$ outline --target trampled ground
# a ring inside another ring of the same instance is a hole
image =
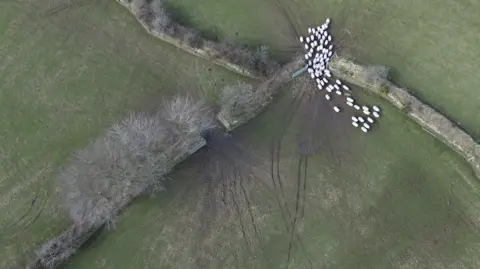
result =
[[[333,35],[336,41],[343,49],[343,54],[348,55],[363,63],[382,64],[392,67],[392,75],[394,82],[406,86],[418,96],[438,109],[457,122],[478,140],[480,140],[480,123],[478,115],[480,110],[480,96],[478,92],[480,65],[480,50],[477,45],[480,41],[480,34],[477,30],[480,25],[480,19],[476,12],[480,9],[480,3],[464,0],[443,2],[441,6],[432,1],[421,1],[409,0],[405,1],[343,0],[264,0],[260,1],[248,0],[241,1],[227,0],[219,2],[215,0],[196,1],[192,0],[166,0],[184,17],[188,17],[194,25],[208,31],[216,32],[221,36],[229,35],[238,40],[252,44],[267,44],[277,53],[289,60],[293,51],[300,51],[295,32],[305,35],[307,27],[320,24],[328,17],[332,18]]]
[[[18,262],[28,259],[38,245],[65,229],[69,223],[58,201],[58,183],[55,176],[59,167],[74,150],[80,148],[131,109],[149,109],[161,103],[162,97],[178,92],[187,92],[212,98],[216,90],[240,78],[203,60],[192,56],[151,38],[128,12],[114,1],[0,1],[0,133],[0,262],[0,268],[19,268]]]
[[[102,234],[93,242],[79,252],[65,268],[324,268],[478,268],[478,203],[480,199],[478,184],[469,167],[460,157],[393,108],[374,97],[360,95],[361,99],[382,104],[384,115],[368,136],[351,126],[347,115],[335,114],[322,98],[316,101],[314,110],[319,116],[305,127],[306,112],[312,112],[304,102],[300,107],[297,115],[286,130],[278,161],[271,162],[272,141],[278,138],[283,120],[288,118],[292,99],[286,96],[277,101],[268,111],[233,135],[230,146],[225,146],[222,158],[224,180],[238,184],[212,188],[204,173],[216,175],[218,170],[206,165],[210,161],[208,152],[200,152],[179,167],[171,176],[172,182],[169,191],[154,198],[142,200],[121,216],[116,229]],[[317,154],[308,158],[298,158],[299,146],[305,145],[305,133],[310,131]],[[269,176],[272,168],[275,175],[278,167],[281,178]],[[243,171],[243,176],[235,176],[235,169]],[[291,232],[294,221],[296,233]]]

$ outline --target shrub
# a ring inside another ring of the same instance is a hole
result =
[[[389,72],[389,68],[385,66],[381,65],[374,65],[372,66],[368,66],[365,71],[365,76],[366,82],[370,84],[373,87],[378,89],[379,88],[384,85],[385,82],[387,81]]]
[[[381,86],[379,90],[381,94],[385,96],[389,94],[389,91],[387,87],[383,86]]]
[[[221,109],[220,113],[225,117],[231,120],[235,120],[249,118],[255,115],[259,108],[265,103],[266,99],[264,95],[254,89],[251,84],[240,83],[239,84],[223,88],[221,95]]]
[[[264,45],[260,45],[262,46],[259,46],[254,54],[255,65],[255,69],[259,71],[264,75],[265,75],[269,76],[274,74],[278,69],[279,65],[270,59],[268,46]]]
[[[406,114],[409,114],[412,110],[411,106],[409,104],[405,104],[407,105],[404,105],[401,109],[402,112]]]

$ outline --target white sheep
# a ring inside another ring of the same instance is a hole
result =
[[[368,129],[370,129],[370,125],[369,124],[365,122],[364,124],[363,122],[363,126]]]
[[[326,100],[330,100],[330,95],[328,94],[325,95]]]
[[[352,122],[352,124],[354,127],[358,127],[359,126],[357,122]]]
[[[351,102],[347,102],[347,105],[351,107],[353,107],[353,103]]]
[[[349,87],[346,85],[344,85],[342,86],[344,90],[349,91]]]
[[[367,110],[363,110],[363,112],[365,115],[369,115],[370,113],[371,112]]]
[[[352,102],[353,104],[354,100],[354,99],[350,97],[348,97],[346,98],[348,102]]]
[[[299,39],[302,44],[304,41],[304,40],[303,36],[300,36]]]
[[[374,121],[371,117],[367,117],[367,121],[373,124],[374,122]]]
[[[336,106],[334,106],[333,108],[335,112],[338,112],[336,113],[340,112],[340,109]]]
[[[375,111],[372,113],[374,117],[379,118],[380,116],[380,114],[376,111]]]
[[[364,133],[367,133],[368,132],[368,128],[367,130],[366,128],[362,126],[361,129]]]
[[[359,120],[354,116],[351,117],[351,118],[353,122],[357,122]]]
[[[373,106],[373,110],[377,111],[375,112],[380,112],[380,108],[377,106]]]
[[[342,92],[338,90],[336,92],[337,95],[341,96],[342,94]]]
[[[356,118],[358,119],[358,121],[363,123],[364,121],[364,119],[360,116]]]

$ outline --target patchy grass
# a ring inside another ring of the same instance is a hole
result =
[[[294,28],[301,34],[306,34],[307,27],[321,23],[327,16],[332,18],[333,35],[343,54],[367,64],[380,64],[392,67],[392,77],[394,82],[407,87],[422,99],[431,104],[458,123],[480,141],[480,124],[478,120],[478,111],[480,111],[480,97],[476,92],[480,81],[477,75],[480,71],[480,65],[477,60],[480,56],[480,50],[477,45],[480,41],[480,34],[477,30],[480,20],[476,11],[480,9],[480,4],[469,0],[452,1],[433,7],[431,2],[410,0],[404,1],[389,0],[380,2],[372,0],[349,1],[329,0],[322,1],[310,0],[289,1],[283,0],[243,1],[227,0],[220,2],[213,0],[198,1],[190,0],[175,1],[165,0],[181,13],[183,17],[192,17],[191,22],[207,31],[214,31],[221,36],[230,35],[239,40],[253,44],[267,44],[282,57],[287,60],[294,51],[302,51],[294,32],[288,23],[289,18]],[[278,2],[283,8],[279,8]]]
[[[214,102],[216,91],[228,84],[236,82],[240,79],[233,74],[148,36],[131,15],[114,1],[1,1],[0,6],[0,75],[2,82],[0,90],[0,234],[0,268],[18,268],[33,252],[39,245],[66,228],[69,223],[66,212],[60,206],[56,176],[58,168],[73,151],[83,146],[131,109],[148,109],[161,105],[162,96],[186,91]]]
[[[208,152],[200,152],[186,162],[173,173],[171,191],[149,200],[142,200],[119,218],[116,231],[103,234],[89,246],[82,249],[64,268],[199,268],[198,260],[202,261],[201,268],[287,268],[288,245],[292,242],[290,268],[479,268],[478,225],[480,195],[478,183],[469,166],[460,156],[429,135],[404,115],[377,97],[359,94],[357,100],[381,104],[384,115],[368,135],[350,126],[347,116],[334,113],[326,101],[317,103],[323,113],[315,124],[326,127],[315,138],[320,147],[317,155],[309,158],[307,168],[307,189],[300,193],[300,199],[306,202],[296,210],[298,156],[298,140],[305,115],[299,114],[285,132],[283,149],[278,162],[282,176],[283,196],[279,189],[275,190],[268,173],[271,166],[269,153],[272,138],[278,135],[279,123],[289,112],[290,97],[286,96],[276,101],[270,109],[247,125],[240,128],[235,135],[245,149],[258,157],[256,164],[250,168],[257,179],[245,182],[249,201],[240,193],[235,195],[238,206],[221,202],[222,187],[217,188],[217,202],[208,233],[200,238],[203,194],[197,184],[203,184],[201,174],[210,168],[198,164],[208,156]],[[285,216],[299,214],[303,207],[304,218],[298,217],[296,224],[297,236],[286,231]]]

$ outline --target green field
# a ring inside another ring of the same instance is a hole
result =
[[[93,1],[75,1],[72,6],[62,9],[68,1],[1,1],[0,7],[0,76],[2,83],[0,87],[0,230],[0,268],[8,268],[29,258],[37,246],[66,228],[70,224],[58,200],[59,193],[56,175],[58,168],[73,151],[80,148],[131,109],[149,109],[161,103],[161,98],[178,92],[213,98],[216,91],[224,85],[240,79],[233,74],[150,37],[129,13],[114,1]]]
[[[468,165],[458,155],[429,135],[394,108],[371,96],[360,96],[366,100],[382,104],[384,108],[384,116],[371,134],[366,135],[351,127],[344,115],[334,114],[331,109],[319,108],[324,113],[317,123],[324,131],[318,134],[319,154],[308,161],[307,190],[305,194],[305,218],[296,224],[301,243],[294,241],[289,268],[478,268],[480,251],[478,244],[479,186]],[[173,182],[168,192],[151,199],[145,199],[131,207],[119,220],[115,230],[102,234],[93,242],[81,250],[65,268],[199,268],[198,261],[202,261],[203,268],[287,268],[286,264],[290,234],[286,230],[268,173],[270,168],[269,147],[272,138],[278,131],[278,122],[288,106],[289,98],[283,97],[263,115],[239,130],[238,139],[259,158],[247,173],[254,173],[259,181],[245,181],[255,225],[251,220],[241,192],[235,194],[241,214],[235,213],[235,205],[221,203],[221,187],[217,191],[216,216],[205,237],[201,237],[200,219],[205,209],[202,205],[202,190],[197,188],[203,172],[208,169],[197,163],[209,155],[201,152],[180,166],[171,176]],[[286,132],[284,152],[280,161],[286,200],[292,215],[294,211],[297,183],[296,136],[303,121],[300,115]],[[242,222],[248,241],[248,246],[241,232]]]
[[[129,110],[154,108],[163,97],[179,92],[202,96],[213,102],[219,88],[240,78],[233,74],[148,36],[130,14],[114,1],[77,1],[66,9],[65,1],[37,1],[0,2],[0,69],[3,82],[0,94],[1,163],[0,182],[1,268],[17,268],[31,256],[36,247],[64,229],[70,223],[58,200],[59,190],[55,175],[58,168],[73,151],[81,147]],[[348,113],[334,114],[326,101],[315,103],[320,116],[315,122],[314,141],[319,145],[318,154],[308,160],[305,216],[296,225],[300,240],[294,240],[288,268],[449,268],[478,268],[480,264],[479,233],[479,185],[468,164],[457,154],[435,139],[397,110],[377,98],[355,89],[357,98],[382,105],[384,116],[371,134],[365,135],[350,126]],[[204,214],[201,175],[210,171],[204,165],[209,153],[201,152],[181,165],[171,176],[172,182],[167,191],[153,198],[140,200],[120,216],[115,230],[102,233],[80,250],[64,268],[196,268],[200,264],[208,268],[285,268],[291,234],[287,232],[277,199],[283,199],[269,178],[271,140],[279,134],[280,124],[290,113],[289,95],[285,95],[263,114],[234,135],[255,159],[255,164],[243,172],[257,176],[255,181],[244,182],[250,201],[249,206],[238,189],[227,197],[237,199],[238,208],[230,202],[225,206],[217,199],[216,217],[205,232],[199,227]],[[345,51],[364,62],[381,63],[394,66],[394,80],[407,85],[460,121],[471,133],[480,134],[475,112],[480,110],[465,88],[475,83],[473,76],[463,77],[475,72],[474,58],[468,49],[450,51],[449,58],[434,57],[441,46],[431,47],[419,31],[410,31],[408,27],[432,19],[445,20],[447,14],[440,15],[444,6],[435,7],[439,13],[428,12],[409,22],[405,4],[393,3],[373,7],[372,1],[301,4],[291,1],[287,9],[297,28],[318,22],[331,13],[337,34],[345,27],[355,36],[355,42],[344,42]],[[183,1],[170,2],[183,19],[207,32],[238,35],[237,40],[251,44],[267,43],[276,55],[286,60],[297,50],[294,34],[285,18],[273,1]],[[298,159],[296,138],[305,126],[306,106],[300,106],[300,112],[287,130],[280,164],[289,212],[293,215],[296,200]],[[383,15],[393,13],[397,16],[404,15],[406,25],[396,26]],[[467,37],[452,31],[450,35],[465,40],[462,46],[469,46],[467,39],[476,37],[475,32]],[[429,25],[423,25],[430,41],[440,37],[441,31],[428,32]],[[473,27],[472,9],[463,11]],[[453,90],[450,80],[466,84]],[[455,47],[452,38],[442,38],[448,45]],[[227,150],[234,163],[243,163]],[[463,62],[450,69],[445,64]],[[460,25],[464,21],[452,22],[447,25]],[[436,25],[442,32],[446,23]],[[248,209],[253,212],[254,227]],[[364,11],[360,15],[353,12],[358,9]],[[242,234],[242,223],[248,244]]]
[[[342,53],[364,63],[383,64],[392,67],[392,77],[394,82],[407,87],[419,97],[432,105],[466,129],[476,140],[480,140],[480,97],[477,93],[480,79],[477,75],[480,71],[480,50],[477,45],[480,41],[480,32],[476,30],[480,24],[480,17],[476,15],[480,7],[480,3],[466,0],[452,1],[445,1],[439,6],[434,1],[396,0],[375,1],[371,0],[320,0],[264,0],[260,1],[248,0],[241,1],[229,0],[222,1],[210,0],[199,1],[191,0],[165,0],[179,11],[183,17],[189,17],[192,24],[206,31],[216,32],[220,36],[230,35],[239,40],[252,44],[266,44],[285,59],[289,59],[294,51],[301,51],[295,33],[288,23],[290,19],[298,34],[306,34],[307,27],[321,24],[327,16],[332,18],[333,34],[337,44],[343,49]],[[283,12],[277,2],[283,7]]]

